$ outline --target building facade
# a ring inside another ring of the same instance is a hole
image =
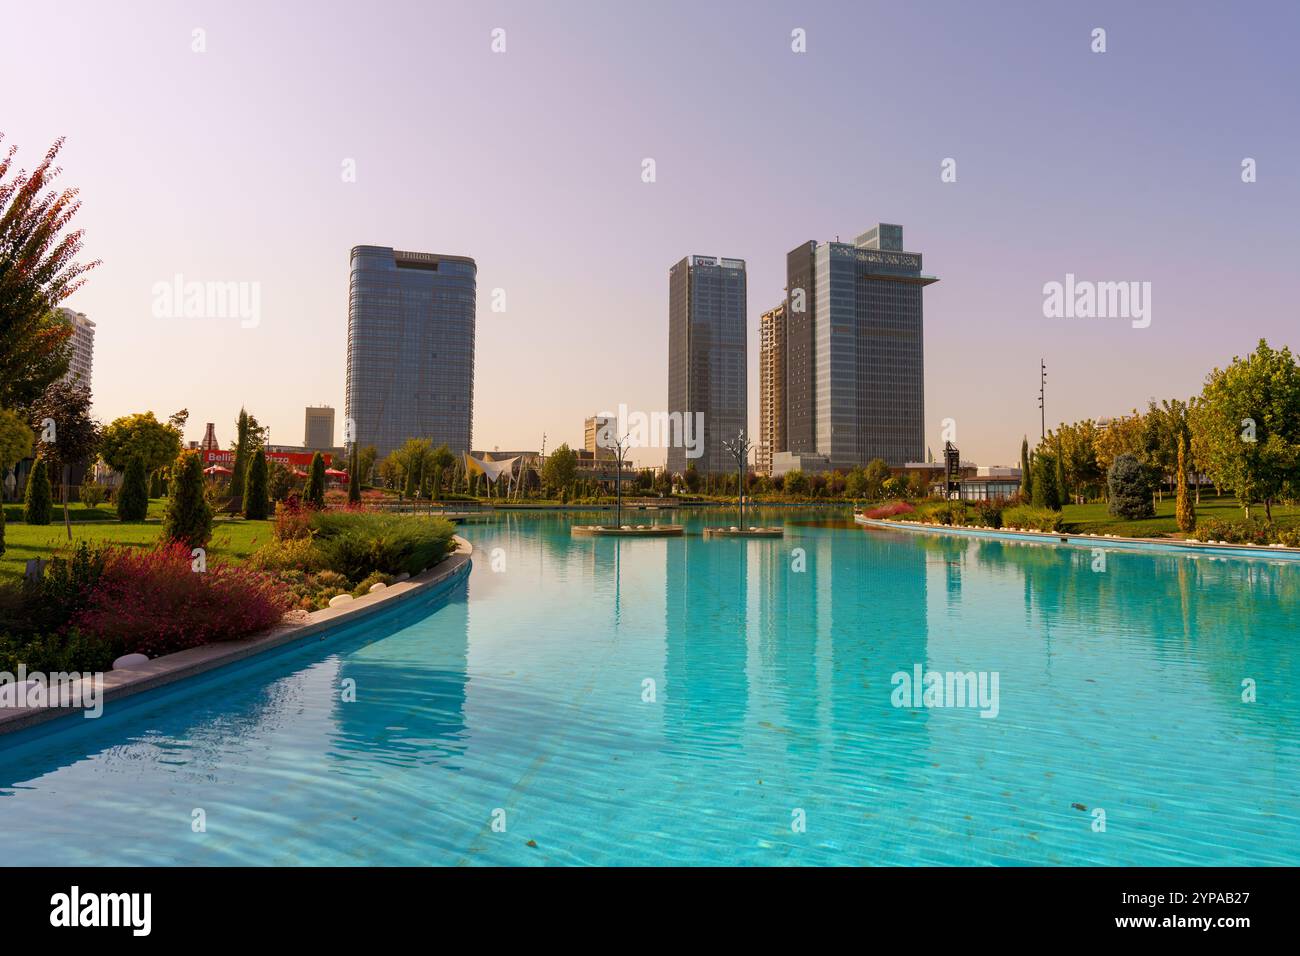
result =
[[[75,382],[90,388],[92,384],[93,350],[96,324],[87,318],[85,314],[61,306],[58,310],[60,317],[72,328],[72,335],[69,343],[70,349],[69,369],[62,379],[66,382]]]
[[[880,457],[892,466],[924,458],[924,365],[922,289],[938,279],[922,273],[922,255],[903,250],[902,226],[881,223],[851,242],[807,242],[787,255],[786,414],[787,448],[779,450],[823,456],[832,469],[848,470]]]
[[[428,438],[434,447],[444,444],[458,457],[470,449],[472,427],[476,306],[476,263],[469,257],[398,251],[386,247],[356,246],[351,251],[346,398],[345,415],[352,425],[352,439],[363,447],[374,445],[381,460],[410,438]]]
[[[335,408],[328,406],[309,406],[305,408],[304,447],[315,450],[324,450],[334,447],[335,415]]]
[[[616,450],[599,445],[600,430],[610,423],[614,422],[614,418],[607,416],[593,416],[586,419],[584,425],[584,442],[585,450],[591,453],[594,459],[602,459],[609,460],[616,459],[617,455]]]
[[[786,416],[786,309],[784,302],[760,316],[759,411],[759,430],[755,465],[758,474],[771,476],[774,453],[785,450],[787,445]]]
[[[674,435],[666,454],[669,473],[683,474],[691,463],[702,473],[734,473],[736,465],[722,443],[747,430],[747,346],[746,323],[747,283],[745,260],[689,255],[669,269],[669,358],[668,411],[671,416],[681,415],[684,425],[693,428],[696,421],[702,421],[702,433],[695,436],[701,454],[692,458],[681,434]]]

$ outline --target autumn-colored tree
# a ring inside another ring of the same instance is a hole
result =
[[[29,174],[20,169],[10,178],[16,146],[0,157],[0,407],[26,408],[67,371],[70,328],[53,310],[81,286],[86,272],[100,264],[98,260],[84,264],[74,261],[82,246],[82,230],[64,231],[79,209],[78,189],[55,190],[50,186],[62,170],[53,164],[64,142],[61,137],[49,148],[40,164]]]
[[[65,526],[68,538],[72,537],[67,505],[70,495],[71,472],[73,468],[90,463],[94,459],[102,431],[99,424],[90,414],[92,400],[90,390],[83,384],[58,380],[46,388],[38,400],[29,410],[29,422],[37,436],[36,451],[48,464],[59,487],[64,509]]]
[[[123,472],[130,460],[138,457],[143,461],[146,471],[152,472],[175,460],[181,449],[182,433],[174,424],[157,421],[153,411],[120,417],[104,427],[99,448],[100,455],[109,466]]]

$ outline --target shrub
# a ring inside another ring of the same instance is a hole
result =
[[[0,501],[0,555],[4,554],[6,549],[5,544],[5,520],[3,504]]]
[[[266,520],[268,513],[268,479],[267,462],[264,449],[258,448],[249,464],[244,485],[243,509],[247,520]]]
[[[273,572],[296,570],[311,572],[321,570],[323,566],[322,559],[310,537],[299,537],[273,541],[258,549],[249,559],[249,565],[255,569]]]
[[[987,527],[1000,528],[1002,524],[1004,510],[1007,506],[1005,502],[996,500],[978,500],[969,503],[974,512],[977,519],[980,524]]]
[[[366,512],[314,512],[311,517],[311,525],[324,565],[354,581],[362,580],[373,571],[394,574],[405,572],[415,574],[443,559],[450,550],[454,529],[451,523],[442,518],[394,515]]]
[[[1023,505],[1019,505],[1003,510],[1001,517],[1002,527],[1011,528],[1023,528],[1051,532],[1061,530],[1063,519],[1061,512],[1049,509]]]
[[[107,548],[102,574],[88,595],[87,606],[73,618],[73,625],[106,641],[122,653],[142,653],[152,657],[212,642],[248,636],[276,625],[292,603],[287,587],[271,576],[251,568],[209,561],[206,572],[192,571],[190,548],[179,540],[148,551],[136,548]]]
[[[79,491],[79,497],[84,506],[89,509],[95,509],[106,500],[107,488],[92,481],[81,484]]]
[[[30,525],[50,525],[52,506],[52,493],[45,460],[38,456],[27,479],[24,501],[24,521]]]
[[[381,572],[375,571],[362,580],[357,586],[352,589],[352,593],[354,597],[361,597],[368,593],[371,587],[377,583],[382,583],[386,585],[393,583],[393,577]]]
[[[1057,456],[1049,452],[1041,452],[1034,456],[1031,500],[1035,508],[1059,511],[1062,503],[1062,491],[1058,484]]]
[[[185,451],[177,458],[173,468],[173,479],[171,492],[164,515],[163,528],[164,541],[184,543],[191,548],[205,546],[212,534],[212,508],[206,499],[201,461],[197,452]]]
[[[1281,534],[1271,524],[1255,519],[1247,519],[1235,520],[1211,517],[1202,519],[1196,525],[1195,537],[1202,541],[1225,541],[1231,543],[1265,545],[1281,539]]]
[[[87,605],[90,594],[102,575],[104,566],[104,551],[92,549],[84,540],[69,554],[55,554],[49,561],[42,577],[34,581],[24,581],[24,594],[27,599],[34,626],[38,629],[54,630],[62,626]]]
[[[864,516],[868,518],[883,519],[904,515],[912,515],[916,509],[909,503],[902,501],[896,501],[877,506],[865,512]]]
[[[98,672],[110,670],[112,662],[118,654],[112,644],[95,635],[82,633],[77,627],[59,631],[22,636],[0,634],[0,671],[15,673],[22,664],[30,671],[39,671],[47,674],[67,671]]]
[[[309,537],[311,533],[311,515],[303,509],[297,496],[291,496],[285,501],[276,504],[273,534],[277,541],[286,541]]]
[[[1154,503],[1152,497],[1154,486],[1150,472],[1134,455],[1125,453],[1118,456],[1112,464],[1107,474],[1110,515],[1129,519],[1149,518],[1154,516]]]
[[[968,517],[965,503],[961,501],[944,501],[937,504],[927,506],[922,509],[923,519],[928,523],[940,524],[948,526],[968,524]]]
[[[163,497],[163,481],[161,469],[155,469],[150,476],[149,495],[150,499],[157,499]]]
[[[143,521],[147,517],[148,505],[147,476],[143,460],[137,456],[131,458],[126,467],[123,481],[117,497],[117,513],[119,520],[131,522]]]

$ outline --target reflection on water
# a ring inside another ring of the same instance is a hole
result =
[[[1295,614],[1300,568],[1282,564],[1112,550],[1099,573],[1090,549],[857,529],[848,515],[773,511],[754,520],[786,525],[784,540],[704,539],[699,529],[731,518],[689,514],[682,539],[571,538],[572,514],[509,514],[464,527],[476,548],[473,574],[414,608],[117,708],[102,719],[8,741],[0,750],[0,815],[11,862],[112,863],[357,863],[1132,864],[1295,863],[1300,836]],[[929,670],[1000,674],[1000,711],[992,720],[971,709],[894,707],[892,675],[918,665]],[[1106,810],[1106,832],[1093,832],[1091,809]],[[192,832],[193,809],[205,810],[207,832]],[[1258,686],[1256,702],[1242,702],[1242,681]],[[807,832],[791,830],[793,811],[806,815]],[[490,826],[498,809],[508,823],[503,833]],[[682,519],[650,513],[636,523]]]

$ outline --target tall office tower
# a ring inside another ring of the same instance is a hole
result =
[[[351,251],[346,400],[345,415],[353,424],[352,438],[363,447],[374,445],[380,461],[410,438],[428,438],[435,448],[445,443],[456,456],[470,449],[473,403],[476,296],[476,263],[469,257],[398,251],[386,247],[356,246]]]
[[[617,455],[614,449],[603,446],[598,443],[600,429],[615,420],[611,417],[603,416],[593,416],[586,419],[584,428],[585,450],[593,454],[594,459],[615,459]]]
[[[57,309],[60,316],[72,329],[72,336],[70,342],[70,359],[68,371],[62,379],[66,382],[76,382],[90,388],[92,372],[95,323],[87,318],[85,314],[65,307]]]
[[[759,474],[772,475],[772,456],[777,452],[786,450],[787,439],[786,418],[786,307],[784,302],[760,316],[760,406],[758,443],[756,447],[756,470]]]
[[[700,473],[734,473],[737,464],[721,443],[747,431],[746,265],[743,260],[691,255],[672,266],[669,272],[669,360],[668,411],[696,421],[695,413],[702,414],[702,433],[692,436],[702,454],[691,458],[678,434],[666,452],[669,473],[683,473],[691,462]]]
[[[305,410],[304,448],[311,450],[328,450],[334,448],[334,430],[335,408],[328,406],[307,406]]]
[[[923,288],[939,279],[922,274],[922,255],[903,251],[902,226],[880,223],[851,242],[807,242],[787,256],[787,450],[825,457],[830,468],[849,469],[878,457],[895,466],[924,457]]]

